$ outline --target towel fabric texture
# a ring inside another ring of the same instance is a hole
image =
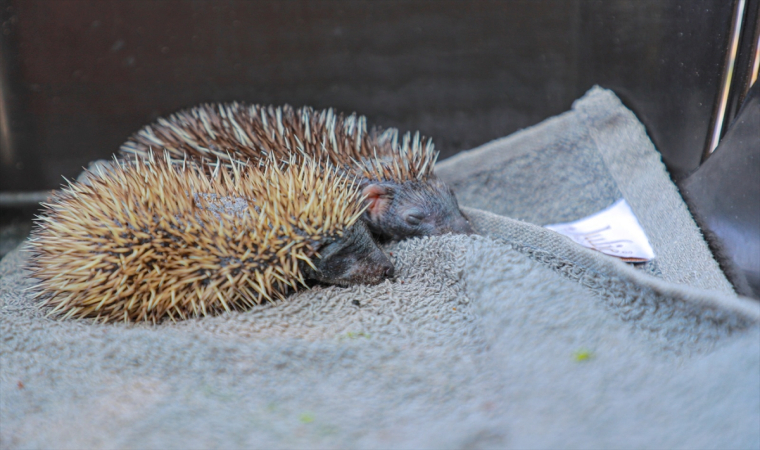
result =
[[[737,297],[717,266],[639,121],[611,92],[595,87],[565,114],[441,163],[437,173],[451,184],[480,236],[448,236],[410,240],[387,246],[398,272],[395,279],[375,286],[319,287],[246,312],[158,325],[99,324],[48,319],[23,290],[34,283],[20,267],[27,257],[22,248],[0,260],[0,448],[760,448],[760,306],[753,300]],[[635,267],[583,247],[539,225],[576,220],[603,209],[622,197],[627,200],[648,235],[657,256],[654,261]]]

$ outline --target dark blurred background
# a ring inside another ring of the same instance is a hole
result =
[[[614,90],[643,121],[675,180],[697,169],[706,143],[725,56],[734,2],[727,0],[606,0],[393,1],[89,0],[2,0],[2,112],[6,119],[1,143],[0,191],[23,191],[55,188],[62,183],[61,175],[72,178],[91,160],[110,156],[131,133],[160,116],[201,102],[241,100],[250,102],[331,107],[368,116],[371,123],[418,131],[433,137],[444,158],[531,125],[570,108],[571,103],[595,83]]]
[[[729,128],[748,89],[760,34],[760,0],[375,0],[271,1],[233,0],[0,0],[0,257],[26,237],[39,201],[66,178],[74,178],[89,161],[110,157],[130,134],[161,116],[202,102],[241,101],[269,104],[308,105],[367,115],[371,124],[421,131],[434,139],[444,158],[506,135],[569,109],[594,83],[613,90],[645,125],[674,180],[693,194],[689,204],[708,235],[729,239],[723,250],[712,241],[714,252],[734,261],[757,280],[757,292],[760,297],[760,255],[748,254],[760,246],[760,187],[756,181],[760,147],[745,146],[760,140],[752,111],[744,111],[744,127],[727,140],[745,149],[720,151],[730,156],[699,166]],[[720,230],[751,230],[740,234]]]

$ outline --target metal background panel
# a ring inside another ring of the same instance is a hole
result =
[[[201,102],[241,100],[250,102],[334,107],[367,115],[371,123],[414,130],[433,136],[444,157],[510,133],[564,111],[594,83],[613,89],[642,120],[676,180],[698,168],[717,90],[733,2],[722,0],[679,1],[671,0],[588,1],[574,0],[367,1],[347,0],[324,1],[54,0],[3,0],[2,5],[2,57],[0,121],[0,146],[0,190],[52,189],[60,184],[62,175],[73,178],[89,160],[111,156],[128,135],[155,118]]]

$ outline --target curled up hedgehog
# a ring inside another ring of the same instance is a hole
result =
[[[53,196],[38,219],[31,238],[31,257],[27,267],[38,281],[37,294],[55,315],[78,318],[91,317],[107,322],[117,320],[158,322],[167,318],[174,320],[246,309],[263,301],[282,298],[289,291],[305,285],[308,279],[339,285],[361,283],[376,284],[394,273],[392,263],[374,241],[364,222],[358,220],[363,211],[359,186],[340,172],[310,160],[285,165],[269,163],[262,169],[234,162],[229,169],[210,170],[195,164],[149,156],[115,163],[105,171],[91,173],[86,183],[73,183]]]
[[[399,144],[397,129],[388,129],[384,131],[374,128],[368,132],[365,118],[354,114],[346,117],[334,114],[332,110],[315,111],[307,106],[296,110],[289,106],[275,108],[237,103],[224,104],[206,104],[184,110],[145,127],[133,135],[121,148],[121,155],[144,156],[153,149],[166,149],[176,158],[184,157],[228,160],[232,158],[257,161],[271,154],[285,160],[292,154],[323,159],[358,177],[367,208],[363,217],[374,234],[384,240],[455,233],[473,233],[472,227],[460,210],[453,192],[434,174],[433,167],[438,156],[430,139],[425,142],[416,134],[412,137],[407,133]]]

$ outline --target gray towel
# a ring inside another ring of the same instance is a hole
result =
[[[682,203],[670,198],[651,216],[641,210],[648,195],[611,167],[628,163],[633,174],[660,160],[641,156],[653,150],[647,138],[632,136],[629,121],[609,117],[633,117],[611,94],[597,90],[575,105],[575,110],[509,138],[529,145],[528,135],[551,144],[551,137],[573,149],[572,136],[592,136],[600,154],[607,132],[629,137],[619,144],[619,162],[606,159],[582,185],[585,193],[564,198],[546,197],[531,215],[529,201],[512,191],[484,191],[489,208],[514,218],[468,208],[466,212],[483,236],[450,236],[412,240],[388,246],[397,267],[397,279],[375,286],[319,287],[250,311],[163,325],[96,325],[86,321],[47,320],[22,290],[33,282],[19,268],[26,256],[19,250],[0,260],[0,448],[352,448],[760,448],[760,308],[755,301],[735,296],[717,271],[704,280],[687,272],[714,266]],[[583,247],[538,225],[561,218],[574,219],[609,204],[622,194],[639,216],[662,261],[660,278]],[[478,184],[498,176],[498,169],[483,178],[473,177],[473,185],[455,180],[464,205],[477,205]],[[568,157],[554,172],[581,172],[600,157],[587,149],[587,159]],[[529,170],[553,164],[550,158],[524,151],[522,163]],[[571,127],[557,127],[557,123],[577,115],[585,103],[598,109]],[[651,176],[650,185],[678,194],[668,180]],[[677,246],[666,238],[680,231],[683,236]],[[657,231],[662,226],[682,226],[686,230]],[[687,248],[694,260],[679,255],[679,246]],[[464,171],[467,155],[459,161]]]
[[[461,204],[540,225],[577,220],[606,208],[620,198],[625,198],[644,229],[657,256],[656,261],[647,269],[669,281],[730,294],[735,292],[711,254],[698,228],[660,159],[643,126],[611,91],[595,87],[573,105],[573,110],[505,138],[494,141],[474,150],[463,152],[439,164],[436,168],[437,174],[454,189]]]

